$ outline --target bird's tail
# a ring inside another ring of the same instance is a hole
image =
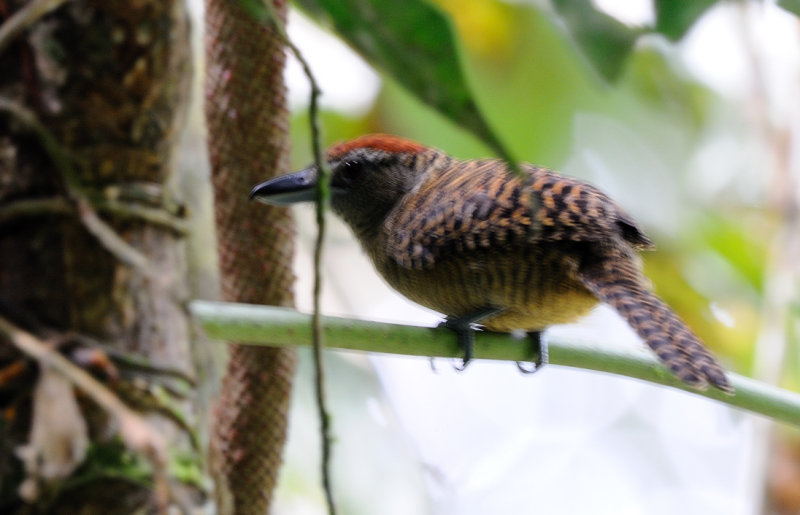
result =
[[[666,365],[674,375],[686,383],[698,389],[706,389],[709,384],[727,393],[733,393],[733,389],[720,365],[698,338],[670,307],[648,289],[644,280],[633,259],[606,260],[581,268],[580,276],[585,286],[596,296],[616,309],[620,314]]]

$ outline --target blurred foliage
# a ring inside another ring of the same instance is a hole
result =
[[[626,74],[620,86],[629,86],[631,95],[651,105],[661,106],[679,117],[692,132],[694,138],[708,123],[708,111],[713,101],[713,94],[704,86],[688,79],[677,68],[668,55],[656,48],[650,47],[643,47],[633,54],[628,62]]]
[[[461,158],[484,157],[494,152],[462,114],[478,106],[514,156],[590,181],[606,191],[643,223],[659,249],[643,254],[645,269],[656,290],[731,369],[752,376],[763,325],[763,312],[778,235],[785,221],[769,196],[773,171],[764,158],[768,141],[754,117],[752,103],[716,92],[690,73],[680,47],[705,16],[738,3],[709,0],[655,0],[653,22],[630,27],[602,11],[590,0],[507,2],[496,0],[411,0],[400,2],[373,0],[295,0],[315,21],[330,27],[382,73],[382,88],[368,112],[355,114],[330,110],[322,114],[326,145],[374,131],[399,134],[445,150]],[[800,302],[799,298],[791,308],[782,386],[800,390]],[[311,161],[307,111],[298,110],[292,119],[292,163],[299,168]],[[778,0],[782,8],[800,15],[799,0]],[[413,14],[400,16],[393,10],[408,10]],[[443,21],[438,8],[450,18]]]
[[[682,38],[702,14],[716,2],[716,0],[694,0],[689,2],[680,0],[655,0],[656,18],[657,20],[655,30],[673,41]]]
[[[491,0],[430,0],[451,18],[455,34],[441,12],[422,0],[395,3],[376,0],[296,0],[308,14],[337,31],[361,56],[384,72],[382,88],[372,108],[363,115],[329,112],[322,114],[327,144],[369,132],[391,132],[414,138],[463,158],[489,156],[493,149],[473,126],[475,105],[480,105],[513,156],[555,168],[598,184],[641,219],[659,245],[659,251],[645,256],[647,270],[656,288],[714,350],[726,356],[735,369],[748,373],[753,365],[754,345],[760,330],[760,312],[770,248],[781,222],[775,214],[736,198],[735,173],[727,177],[732,186],[713,197],[692,190],[697,178],[689,175],[700,150],[721,133],[735,140],[755,137],[743,114],[731,116],[739,107],[690,76],[672,42],[681,38],[720,2],[656,0],[654,26],[630,27],[599,10],[589,0],[555,0],[547,5],[520,5]],[[292,132],[294,165],[310,161],[307,112],[294,114]],[[720,154],[714,166],[736,168],[737,163],[724,164],[729,155]],[[791,10],[788,0],[780,5]]]
[[[773,231],[777,220],[766,220],[758,214],[752,214],[749,218],[727,218],[709,214],[703,217],[698,217],[693,228],[697,246],[703,245],[715,252],[731,266],[736,275],[735,280],[741,281],[743,286],[752,288],[753,298],[757,298],[763,293],[764,281],[764,265],[767,259],[767,247],[769,243],[767,236]]]
[[[632,29],[610,16],[594,8],[593,3],[589,0],[553,0],[554,7],[566,24],[568,31],[603,78],[613,81],[618,78],[638,36],[638,32]]]
[[[463,0],[436,0],[433,2],[441,8],[452,18],[459,36],[459,40],[464,44],[467,50],[482,58],[502,61],[508,58],[514,50],[515,36],[513,28],[514,9],[507,5],[493,0],[474,0],[469,3],[469,8],[465,9]]]
[[[195,486],[199,488],[206,488],[209,478],[204,474],[202,466],[196,452],[178,451],[172,452],[169,458],[168,469],[172,475],[179,481],[185,484]]]
[[[791,318],[788,330],[789,338],[788,337],[789,344],[787,350],[787,359],[785,376],[786,380],[785,387],[796,391],[800,391],[800,301],[796,301],[792,304],[790,314]],[[800,439],[800,434],[797,438]]]
[[[788,11],[800,16],[800,0],[778,0],[777,4]]]
[[[117,438],[113,438],[104,442],[92,443],[89,447],[86,458],[83,463],[78,469],[74,477],[67,486],[67,489],[78,487],[88,484],[97,478],[116,478],[142,486],[152,487],[152,468],[141,455],[132,453],[127,449],[122,441]]]
[[[475,134],[490,145],[498,154],[506,157],[504,146],[487,123],[474,100],[461,68],[458,49],[450,21],[442,12],[426,2],[417,0],[407,0],[403,2],[390,2],[379,0],[296,0],[296,3],[319,20],[332,24],[336,31],[373,65],[391,75],[425,102]]]
[[[743,288],[722,256],[707,253],[700,247],[689,245],[684,247],[662,248],[645,256],[645,272],[653,283],[658,294],[679,312],[682,318],[715,353],[726,357],[727,364],[736,369],[749,369],[753,359],[753,342],[756,337],[758,325],[758,300],[742,294]],[[710,272],[700,283],[696,273],[692,273],[692,268]],[[726,297],[725,292],[734,293]]]

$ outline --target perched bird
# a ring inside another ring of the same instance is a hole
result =
[[[550,325],[571,322],[590,311],[600,301],[611,304],[677,377],[692,386],[703,390],[710,384],[728,393],[733,391],[721,367],[696,336],[663,301],[651,292],[635,250],[652,248],[652,243],[633,219],[604,194],[586,183],[531,165],[521,165],[525,178],[510,173],[505,161],[494,159],[460,161],[437,149],[394,136],[370,135],[333,146],[325,155],[331,170],[331,208],[350,226],[379,273],[395,289],[413,301],[447,315],[445,324],[457,331],[465,352],[465,363],[471,356],[471,325],[478,322],[491,331],[525,330],[535,335]],[[249,197],[277,206],[313,200],[318,171],[314,166],[258,184]]]

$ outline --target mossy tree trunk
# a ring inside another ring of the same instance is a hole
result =
[[[191,66],[187,9],[182,0],[140,0],[120,2],[81,0],[72,2],[0,0],[0,27],[35,4],[51,11],[26,23],[25,30],[0,43],[0,317],[38,336],[103,381],[124,403],[147,415],[147,422],[168,440],[169,468],[176,456],[199,456],[188,425],[194,407],[186,395],[192,373],[186,291],[184,235],[180,205],[168,193],[174,170],[174,152],[188,97]],[[48,368],[21,354],[6,340],[0,339],[0,447],[0,513],[46,511],[57,505],[59,513],[127,513],[156,506],[151,471],[143,459],[130,452],[118,432],[120,425],[69,383],[46,372]],[[201,491],[172,479],[170,500],[188,506],[202,502]],[[65,407],[67,414],[57,418],[49,407]]]

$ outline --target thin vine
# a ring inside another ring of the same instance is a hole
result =
[[[289,37],[282,22],[275,12],[272,0],[264,0],[265,14],[276,32],[299,62],[310,84],[310,95],[309,112],[313,159],[318,173],[316,192],[316,213],[317,233],[314,250],[314,274],[312,332],[312,341],[314,368],[316,401],[319,417],[322,448],[321,456],[321,475],[329,515],[336,515],[336,508],[333,495],[330,466],[332,450],[332,438],[330,432],[330,416],[326,408],[323,365],[322,361],[323,335],[322,319],[320,311],[321,285],[323,277],[321,265],[326,227],[325,216],[330,197],[329,184],[330,172],[322,154],[321,130],[319,120],[318,102],[321,90],[305,58]]]

